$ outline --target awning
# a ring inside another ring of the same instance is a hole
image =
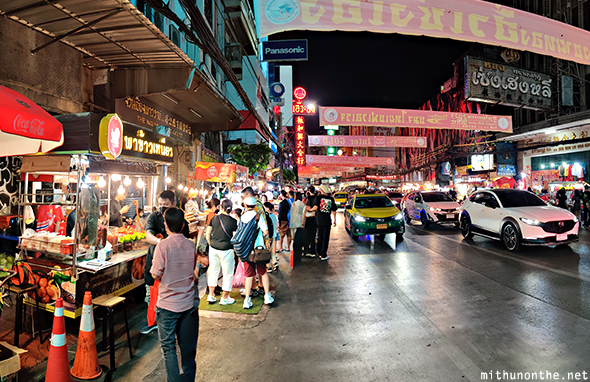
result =
[[[33,154],[40,152],[46,153],[62,145],[64,141],[62,124],[39,106],[21,94],[4,86],[0,86],[0,143],[0,156],[13,156]]]

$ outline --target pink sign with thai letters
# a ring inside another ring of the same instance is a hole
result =
[[[379,136],[308,136],[308,146],[327,146],[350,147],[410,147],[427,148],[427,141],[425,137]]]
[[[343,166],[370,167],[377,165],[395,165],[395,158],[389,157],[372,157],[350,156],[336,156],[314,155],[306,155],[306,161],[308,166],[313,166],[325,164],[335,164]]]
[[[260,37],[284,31],[299,30],[334,31],[366,31],[382,33],[394,33],[452,39],[505,47],[522,51],[528,51],[589,65],[590,61],[590,32],[550,18],[481,0],[385,0],[381,1],[339,0],[259,0],[254,2]]]
[[[339,125],[348,126],[355,125],[397,127],[426,128],[461,130],[475,130],[508,133],[512,133],[512,116],[504,116],[481,114],[458,113],[418,110],[342,107],[320,107],[320,126],[333,125]]]

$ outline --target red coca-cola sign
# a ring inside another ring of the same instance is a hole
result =
[[[99,145],[102,155],[109,159],[116,159],[121,153],[123,149],[123,123],[117,114],[109,114],[103,118],[100,123],[99,138]]]
[[[59,142],[63,135],[62,124],[39,106],[19,93],[3,86],[0,86],[0,130],[3,132],[29,138]]]

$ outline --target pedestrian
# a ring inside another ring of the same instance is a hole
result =
[[[305,215],[306,205],[302,201],[302,192],[295,192],[295,202],[291,205],[290,226],[294,231],[293,236],[293,267],[301,262],[301,256],[304,251],[305,241],[305,231],[304,227],[305,223]]]
[[[194,381],[196,376],[196,357],[199,323],[198,300],[197,289],[198,275],[196,271],[197,261],[197,253],[194,243],[182,235],[182,231],[185,224],[184,213],[176,207],[170,207],[164,212],[165,226],[168,236],[155,247],[153,263],[150,272],[153,278],[160,281],[156,318],[158,326],[158,335],[164,359],[167,381],[171,382],[182,381]],[[180,349],[180,354],[182,373],[180,373],[177,355],[177,343]]]
[[[279,246],[282,251],[290,252],[291,240],[291,233],[289,225],[289,219],[288,217],[290,210],[291,203],[289,201],[287,192],[285,190],[281,190],[281,200],[279,204],[278,216],[279,224]],[[287,240],[287,248],[284,250],[283,243],[285,236]]]
[[[158,297],[159,282],[154,280],[150,272],[155,249],[156,245],[162,240],[168,236],[165,226],[164,213],[167,209],[175,205],[176,201],[174,192],[170,190],[166,190],[160,193],[158,200],[159,208],[151,213],[148,217],[145,227],[146,235],[146,240],[150,246],[148,248],[144,271],[144,279],[146,286],[146,301],[148,305],[147,320],[148,324],[140,329],[140,334],[148,334],[157,329],[156,316],[156,305]],[[182,232],[185,237],[189,237],[188,223],[183,226]],[[200,263],[205,266],[208,264],[206,258],[200,258]]]
[[[584,187],[583,197],[584,209],[584,223],[583,221],[584,226],[588,227],[590,224],[590,186],[586,185]]]
[[[252,263],[247,260],[243,262],[246,279],[245,282],[245,298],[243,306],[244,309],[250,309],[252,304],[250,295],[255,276],[258,275],[263,285],[264,291],[264,304],[271,304],[275,301],[270,292],[270,281],[268,273],[266,271],[266,264],[262,263]],[[254,248],[261,247],[267,247],[265,242],[269,237],[268,225],[266,219],[261,215],[257,214],[256,209],[257,200],[253,197],[246,197],[243,201],[246,210],[239,220],[245,225],[253,219],[258,219],[258,232],[255,239]]]
[[[319,187],[321,193],[317,198],[313,210],[316,210],[317,232],[317,240],[316,247],[318,255],[322,261],[330,259],[327,253],[329,243],[331,226],[336,227],[336,215],[337,207],[333,198],[330,194],[329,186],[323,185]]]
[[[271,273],[272,271],[276,271],[278,267],[278,258],[276,255],[276,243],[279,239],[278,226],[278,218],[275,212],[275,206],[270,202],[264,203],[265,209],[269,216],[272,221],[273,227],[274,227],[273,232],[268,232],[272,238],[272,251],[271,249],[272,257],[271,262],[269,267],[267,267],[267,272]]]
[[[242,209],[240,208],[236,208],[231,212],[230,216],[231,216],[238,221],[242,214]]]
[[[571,212],[575,214],[577,217],[579,222],[580,220],[581,222],[581,208],[583,196],[581,191],[577,189],[573,191],[572,200],[572,207]]]
[[[216,216],[219,211],[220,207],[220,200],[214,197],[213,197],[207,202],[209,210],[206,220],[206,226],[208,226],[211,220],[214,216]]]
[[[315,206],[316,198],[316,191],[314,186],[309,186],[307,193],[307,197],[305,203],[307,207],[305,214],[305,241],[306,243],[304,251],[306,257],[316,257],[316,240],[317,232],[316,211],[312,208]]]
[[[562,187],[561,189],[557,191],[556,196],[556,198],[558,202],[557,206],[564,209],[567,209],[567,197],[565,188]]]
[[[212,303],[216,303],[215,290],[217,285],[220,269],[220,267],[223,274],[222,295],[219,305],[231,305],[236,301],[228,295],[232,289],[232,285],[234,270],[234,259],[233,246],[230,241],[234,234],[237,228],[237,221],[228,214],[232,211],[232,202],[228,199],[224,199],[221,204],[221,213],[212,218],[206,231],[206,238],[209,245],[209,266],[207,272],[207,280],[209,291],[207,302]]]

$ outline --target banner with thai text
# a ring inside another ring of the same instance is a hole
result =
[[[341,125],[348,126],[358,124],[392,127],[428,128],[462,130],[474,130],[512,133],[512,117],[492,115],[444,112],[420,110],[387,109],[377,108],[334,107],[320,107],[320,126],[333,125]]]
[[[386,0],[382,1],[338,0],[255,0],[256,22],[260,37],[284,31],[294,30],[343,31],[366,31],[382,33],[395,33],[454,39],[504,47],[546,55],[590,65],[590,32],[546,17],[481,0]]]
[[[248,168],[239,165],[231,164],[208,162],[196,162],[195,169],[194,171],[189,172],[187,178],[200,181],[203,181],[229,183],[241,182],[245,181],[248,175]]]
[[[324,165],[314,166],[298,166],[298,171],[300,172],[329,171],[350,172],[355,171],[356,167],[350,166],[340,166],[328,165],[322,164]]]
[[[308,136],[308,142],[309,146],[326,146],[349,147],[417,147],[426,148],[427,144],[426,138],[422,137],[382,136],[332,136],[322,135],[320,136]]]
[[[335,164],[347,166],[370,167],[377,165],[395,165],[395,158],[389,157],[371,157],[349,156],[336,156],[314,155],[306,155],[306,161],[308,166],[312,166],[324,164]]]

